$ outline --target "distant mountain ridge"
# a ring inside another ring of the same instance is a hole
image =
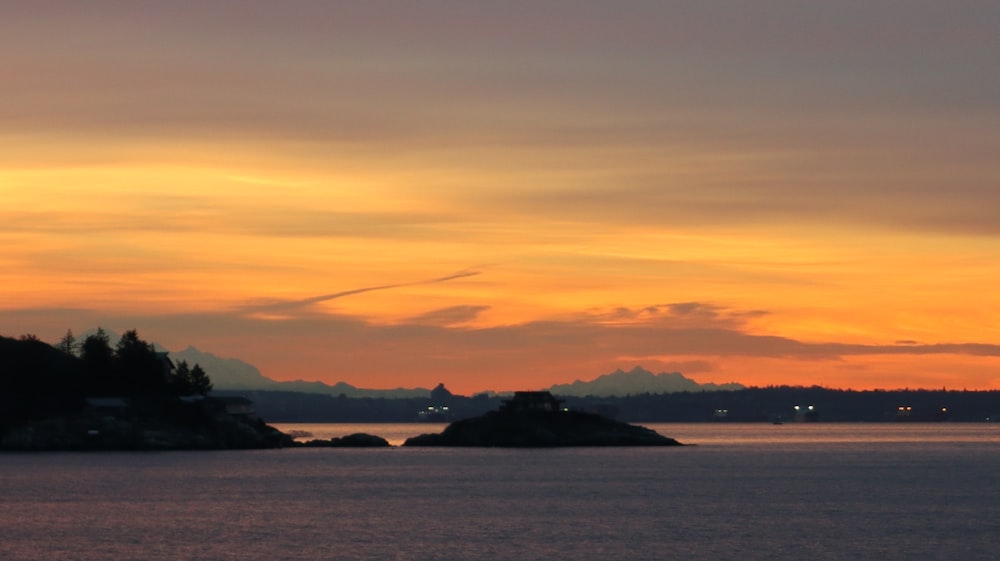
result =
[[[255,366],[237,358],[224,358],[188,345],[184,350],[168,353],[174,362],[185,361],[190,365],[199,364],[211,378],[215,391],[280,391],[347,396],[353,398],[421,398],[430,396],[431,390],[424,388],[368,389],[359,388],[342,381],[332,385],[318,381],[276,381],[262,374]],[[723,384],[706,383],[702,385],[678,372],[654,374],[638,365],[626,372],[620,369],[588,381],[577,380],[571,383],[554,385],[547,389],[555,395],[578,397],[620,397],[647,393],[652,394],[730,390],[744,389],[743,385],[734,382]],[[113,344],[119,338],[117,332],[105,330]],[[79,336],[81,340],[96,330],[91,329]],[[165,346],[154,342],[154,348],[165,350]],[[479,392],[494,395],[492,391]]]
[[[632,370],[626,372],[620,369],[587,382],[579,380],[569,384],[552,385],[548,390],[555,395],[579,397],[595,396],[606,397],[620,397],[647,393],[654,394],[685,392],[697,392],[744,389],[743,385],[734,382],[723,384],[706,383],[700,384],[678,372],[655,374],[636,365]]]
[[[366,397],[377,398],[421,398],[430,396],[430,390],[423,388],[369,389],[358,388],[342,381],[332,385],[318,381],[276,381],[265,376],[253,365],[235,358],[222,358],[191,346],[183,350],[169,354],[175,362],[183,360],[191,364],[199,363],[209,375],[216,390],[233,391],[269,390],[346,396],[356,398]],[[638,365],[629,371],[617,370],[588,381],[577,380],[571,383],[554,385],[547,389],[555,395],[578,397],[621,397],[630,395],[712,391],[745,389],[743,385],[735,382],[720,384],[709,383],[701,384],[677,372],[655,374]]]
[[[182,351],[171,353],[171,357],[176,361],[184,360],[191,364],[199,363],[212,379],[215,389],[233,391],[267,390],[339,395],[350,397],[397,398],[426,397],[430,395],[430,390],[425,388],[367,389],[358,388],[342,381],[332,385],[318,381],[276,381],[265,376],[253,365],[235,358],[222,358],[190,346]],[[547,389],[555,395],[578,397],[596,396],[603,397],[620,397],[629,395],[711,391],[744,389],[743,385],[735,382],[720,384],[709,383],[701,384],[677,372],[655,374],[638,365],[629,371],[617,370],[588,381],[577,380],[572,383],[554,385]]]
[[[212,380],[214,389],[222,391],[246,391],[261,390],[343,395],[354,398],[366,397],[383,398],[399,398],[426,397],[430,395],[430,390],[423,388],[401,388],[382,390],[358,388],[344,382],[339,382],[333,385],[318,381],[276,381],[265,376],[253,365],[236,358],[222,358],[210,353],[201,351],[192,346],[181,351],[169,353],[173,362],[186,361],[189,365],[200,364]]]
[[[200,364],[209,375],[216,389],[269,389],[278,382],[264,376],[256,367],[239,359],[219,357],[210,353],[203,352],[192,346],[181,351],[168,353],[174,364],[185,360],[189,365]]]

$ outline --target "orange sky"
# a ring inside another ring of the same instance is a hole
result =
[[[887,2],[855,7],[821,2],[732,4],[577,2],[520,3],[182,2],[137,5],[106,2],[10,3],[0,25],[0,334],[33,333],[54,343],[67,329],[130,329],[175,351],[188,346],[249,361],[272,379],[315,379],[373,388],[445,385],[457,392],[545,387],[635,366],[682,373],[699,381],[867,388],[1000,388],[1000,297],[994,287],[1000,275],[1000,83],[996,2]]]

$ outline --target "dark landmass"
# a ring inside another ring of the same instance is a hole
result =
[[[612,420],[597,414],[575,411],[533,412],[512,415],[494,411],[479,417],[453,422],[442,433],[421,435],[407,439],[403,446],[525,447],[612,446],[676,446],[681,444],[675,440],[661,435],[650,429]]]
[[[214,391],[209,395],[224,397],[244,397],[254,402],[258,415],[269,422],[282,423],[389,423],[427,421],[446,422],[479,415],[500,406],[501,397],[480,395],[472,397],[456,396],[442,400],[434,399],[428,396],[417,398],[375,398],[371,397],[353,398],[343,395],[328,395],[309,393],[278,391],[221,391]],[[439,412],[431,416],[420,415],[431,408],[438,408]]]
[[[27,334],[17,339],[0,336],[0,450],[175,449],[264,448],[301,445],[263,422],[451,422],[485,416],[504,405],[504,397],[485,392],[471,397],[454,395],[441,384],[417,397],[391,397],[376,393],[362,397],[285,391],[218,391],[199,364],[176,363],[129,330],[114,347],[101,329],[77,343],[70,332],[55,347]],[[796,421],[845,422],[971,422],[1000,421],[1000,391],[912,390],[836,390],[819,387],[781,386],[777,387],[683,391],[607,396],[560,396],[572,415],[558,419],[590,426],[584,413],[595,413],[624,422],[776,422]],[[601,390],[610,380],[633,381],[641,388],[651,378],[664,382],[686,383],[682,376],[671,374],[654,375],[638,368],[601,377],[596,385],[574,384],[574,391]],[[313,444],[333,446],[383,445],[373,441],[345,440]]]
[[[663,436],[650,429],[613,420],[595,413],[567,410],[560,408],[560,401],[547,392],[517,392],[513,398],[505,402],[499,410],[489,412],[481,416],[453,422],[439,434],[425,434],[407,439],[403,446],[513,447],[623,446],[680,446],[676,440]]]
[[[813,420],[821,422],[894,422],[937,421],[970,422],[1000,421],[1000,391],[912,390],[836,390],[818,387],[778,386],[727,391],[644,394],[616,397],[591,396],[585,397],[560,396],[570,410],[595,412],[626,422],[795,422],[799,413],[793,407],[807,408],[813,406]],[[406,399],[360,398],[290,392],[221,392],[211,394],[222,396],[245,396],[254,402],[258,414],[269,422],[393,423],[423,420],[448,422],[478,416],[501,407],[504,396],[489,395],[410,398]],[[420,415],[433,410],[434,415]]]
[[[31,419],[9,424],[0,435],[0,450],[10,451],[91,450],[202,450],[276,448],[293,445],[292,438],[271,427],[252,414],[230,412],[230,400],[207,398],[190,401],[173,398],[142,396],[123,399],[90,399],[79,402],[66,401]]]
[[[0,337],[0,450],[40,451],[45,450],[157,450],[190,449],[269,448],[290,445],[292,439],[266,424],[254,414],[251,403],[243,397],[207,396],[213,387],[209,377],[199,365],[189,367],[185,361],[174,364],[165,353],[157,352],[132,330],[124,334],[114,348],[101,329],[78,345],[70,332],[55,348],[29,335],[16,339]]]
[[[391,446],[385,438],[365,433],[355,433],[342,437],[336,437],[329,439],[318,439],[308,440],[300,443],[296,442],[293,446],[302,447],[332,447],[339,448],[343,447],[356,448],[387,447]]]

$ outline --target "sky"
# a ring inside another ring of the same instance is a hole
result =
[[[0,1],[0,335],[33,334],[49,342],[99,326],[119,332],[129,329],[176,352],[188,346],[249,362],[273,379],[339,381],[366,388],[431,387],[441,381],[455,393],[536,389],[641,365],[650,371],[680,372],[700,382],[871,388],[1000,389],[1000,33],[1000,5],[993,0],[739,1],[262,1]]]

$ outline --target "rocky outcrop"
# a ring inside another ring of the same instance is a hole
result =
[[[57,450],[187,450],[276,448],[290,445],[291,439],[277,430],[262,423],[231,419],[225,419],[210,427],[197,427],[183,426],[151,420],[121,419],[106,419],[97,424],[84,422],[79,419],[54,418],[25,424],[6,431],[0,439],[0,450],[38,451]]]
[[[329,439],[318,439],[310,440],[297,444],[298,446],[311,447],[334,447],[339,448],[346,447],[355,448],[378,447],[389,447],[390,445],[386,439],[378,436],[364,433],[355,433],[341,437],[337,437]]]
[[[438,434],[425,434],[407,439],[403,446],[526,447],[609,446],[677,446],[682,444],[677,441],[661,435],[650,429],[613,420],[593,413],[559,410],[546,411],[536,410],[519,411],[509,408],[488,413],[479,417],[457,421],[451,424]]]
[[[199,450],[278,448],[292,445],[292,438],[251,415],[230,414],[209,404],[187,404],[173,400],[153,400],[116,411],[93,411],[73,412],[19,423],[0,431],[0,451],[94,450]]]

